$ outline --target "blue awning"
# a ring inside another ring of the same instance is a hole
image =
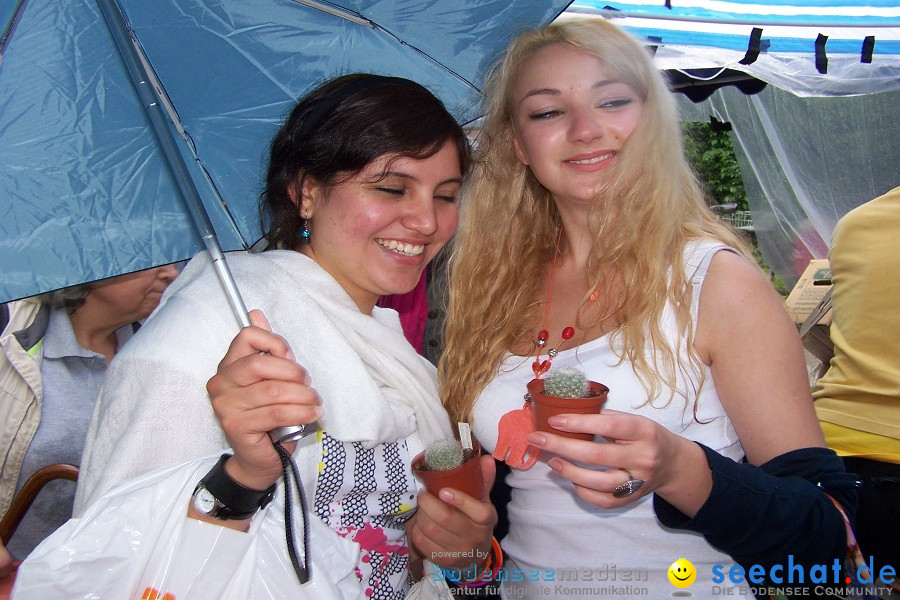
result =
[[[566,18],[579,18],[600,15],[623,28],[643,42],[656,48],[656,63],[663,69],[731,68],[744,71],[769,83],[803,96],[851,95],[900,90],[900,4],[895,0],[852,1],[848,0],[755,0],[671,0],[668,7],[663,0],[625,2],[593,0],[575,0],[565,13]]]

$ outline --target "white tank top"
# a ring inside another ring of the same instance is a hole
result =
[[[513,470],[506,480],[513,490],[509,506],[510,532],[501,544],[511,558],[503,598],[556,598],[612,596],[635,598],[668,598],[672,592],[691,591],[694,598],[720,597],[724,592],[731,598],[753,598],[752,594],[741,595],[742,590],[724,591],[732,586],[726,574],[734,561],[708,544],[700,534],[663,528],[656,520],[650,494],[620,509],[603,509],[582,501],[574,493],[572,485],[548,467],[546,453],[529,471]],[[675,385],[680,393],[669,402],[668,390],[647,404],[647,394],[627,362],[616,366],[619,359],[607,335],[574,348],[561,351],[553,361],[553,367],[576,366],[584,370],[588,378],[606,384],[610,390],[605,408],[641,415],[655,420],[673,432],[703,444],[737,461],[745,455],[732,425],[719,400],[709,368],[704,366],[705,380],[698,399],[696,420],[691,409],[700,373],[679,374]],[[531,364],[535,357],[509,356],[502,363],[498,373],[479,396],[474,407],[474,434],[487,451],[492,452],[497,444],[499,419],[509,411],[522,408],[526,383],[533,378]],[[695,325],[700,291],[709,262],[716,251],[729,248],[716,241],[690,243],[685,251],[685,271],[694,288],[691,311]],[[667,577],[668,568],[681,557],[695,564],[698,579],[685,591],[674,587]],[[685,340],[676,341],[675,315],[670,305],[663,313],[663,333],[675,347],[685,353]],[[724,582],[713,584],[713,566],[723,564]]]

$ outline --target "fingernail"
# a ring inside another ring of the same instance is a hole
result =
[[[313,409],[314,414],[316,419],[321,418],[324,414],[324,410],[323,408],[319,406],[315,406]]]
[[[446,502],[450,503],[454,500],[455,496],[451,490],[444,488],[439,491],[439,497]]]
[[[557,472],[561,470],[562,466],[562,461],[557,456],[548,461],[548,466]]]
[[[567,418],[560,416],[553,416],[548,418],[548,424],[554,427],[565,427],[567,424]]]
[[[546,437],[539,433],[531,433],[528,437],[528,441],[532,444],[539,447],[543,447],[546,442]]]

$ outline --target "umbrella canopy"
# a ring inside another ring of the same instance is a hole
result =
[[[268,142],[297,98],[329,77],[355,71],[409,77],[431,88],[463,124],[477,116],[478,88],[487,66],[519,30],[551,21],[567,6],[569,0],[346,0],[343,5],[305,0],[105,0],[120,10],[134,39],[133,52],[159,91],[167,126],[178,142],[176,160],[182,160],[224,249],[246,249],[261,237],[256,210]],[[5,23],[0,48],[0,302],[188,258],[202,248],[167,159],[149,119],[147,104],[136,91],[103,12],[95,0],[8,0],[0,4],[0,23]]]
[[[655,48],[655,63],[663,70],[676,69],[689,76],[693,69],[701,69],[694,79],[710,80],[723,69],[725,78],[734,78],[738,71],[800,96],[847,96],[900,90],[900,4],[891,0],[574,0],[566,15],[601,15]]]

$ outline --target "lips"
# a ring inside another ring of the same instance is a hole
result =
[[[407,256],[417,256],[423,253],[425,246],[412,244],[395,240],[376,239],[376,242],[383,247],[399,254]]]
[[[585,155],[581,155],[565,160],[564,162],[577,165],[593,165],[598,164],[611,158],[616,154],[612,151],[608,151],[606,152],[594,153]]]

